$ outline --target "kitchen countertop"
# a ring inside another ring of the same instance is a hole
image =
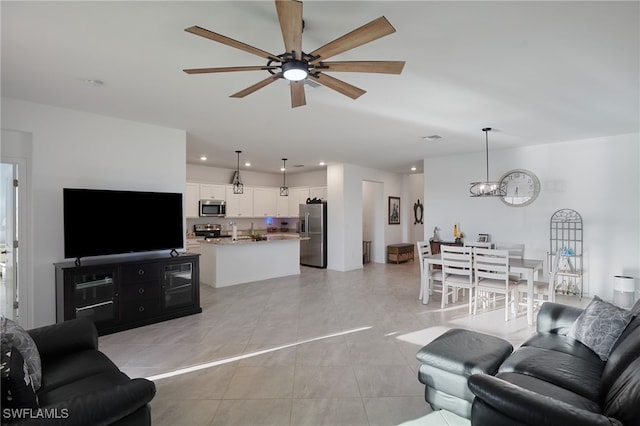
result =
[[[267,240],[256,241],[247,236],[239,236],[237,241],[234,241],[230,238],[212,238],[204,239],[201,243],[209,244],[226,245],[249,244],[260,244],[272,242],[276,241],[289,240],[299,240],[300,238],[298,234],[294,233],[288,234],[283,233],[279,234],[266,234]]]

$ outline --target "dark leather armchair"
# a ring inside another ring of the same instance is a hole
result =
[[[37,393],[39,405],[37,409],[32,409],[29,415],[19,415],[9,419],[3,417],[3,423],[25,425],[47,425],[51,424],[87,426],[108,425],[151,425],[149,403],[155,395],[155,386],[153,382],[140,378],[132,379],[120,371],[116,365],[104,354],[98,350],[98,333],[92,321],[80,318],[27,331],[34,340],[41,358],[42,372],[42,384]]]

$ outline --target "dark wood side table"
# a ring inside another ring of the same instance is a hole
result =
[[[398,244],[392,244],[387,246],[387,262],[395,262],[396,264],[410,260],[414,261],[414,244],[406,243],[402,243]]]

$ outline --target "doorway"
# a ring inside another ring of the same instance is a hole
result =
[[[15,321],[19,320],[18,264],[19,258],[17,239],[18,231],[18,209],[19,205],[18,182],[19,165],[15,163],[9,163],[1,162],[0,167],[0,282],[0,315]]]
[[[378,263],[385,263],[385,244],[384,231],[385,227],[384,190],[384,184],[381,182],[363,180],[362,191],[363,196],[362,200],[363,213],[362,224],[363,228],[362,233],[363,237],[363,241],[370,241],[369,254],[371,262]]]
[[[0,273],[0,313],[8,318],[12,318],[24,328],[34,328],[32,304],[33,296],[33,286],[30,277],[33,270],[31,249],[33,241],[31,236],[32,220],[32,208],[30,208],[31,190],[30,178],[33,138],[31,133],[15,130],[1,129],[2,149],[0,159]]]

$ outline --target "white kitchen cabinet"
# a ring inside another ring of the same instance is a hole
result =
[[[185,212],[187,218],[194,218],[199,216],[199,183],[186,182],[185,199]]]
[[[308,187],[297,187],[293,188],[289,188],[289,217],[299,217],[299,204],[305,204],[307,199],[310,193]]]
[[[279,188],[276,189],[277,197],[276,216],[280,218],[286,218],[291,216],[289,206],[289,196],[280,196]]]
[[[200,199],[215,200],[226,200],[226,185],[206,184],[200,184],[199,193]]]
[[[309,188],[309,196],[311,199],[316,198],[325,201],[327,200],[327,188],[328,187],[325,186],[321,187],[313,187]]]
[[[233,186],[226,186],[226,217],[253,217],[253,188],[251,188],[244,186],[242,194],[233,194]]]
[[[277,214],[277,197],[279,197],[279,188],[257,188],[253,188],[253,217],[275,217]]]

